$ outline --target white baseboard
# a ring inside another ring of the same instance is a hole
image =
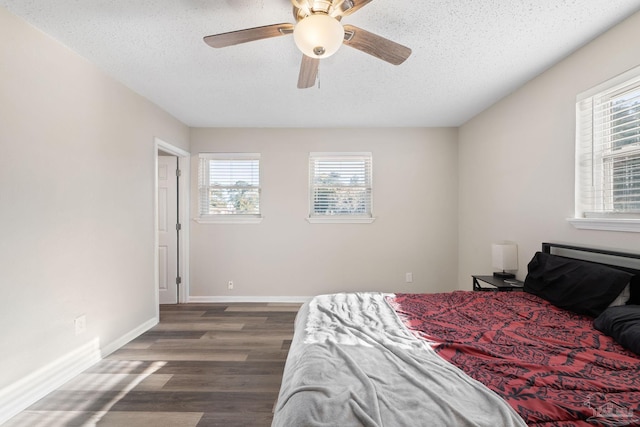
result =
[[[101,349],[99,339],[96,338],[10,385],[0,390],[0,425],[7,421],[28,407],[98,362],[104,357],[116,350],[157,324],[159,319],[153,318]]]
[[[12,384],[0,390],[0,401],[2,405],[0,409],[0,425],[31,405],[97,362],[102,359],[99,347],[99,342],[97,338],[84,345]]]
[[[308,296],[279,296],[275,297],[241,296],[190,296],[188,299],[188,303],[304,303],[311,300],[314,297]]]
[[[101,354],[103,358],[108,356],[110,354],[122,347],[129,342],[139,336],[153,327],[159,323],[159,319],[154,317],[155,318],[150,319],[139,326],[108,345],[107,345],[101,349]]]

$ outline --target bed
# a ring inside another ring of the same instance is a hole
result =
[[[543,242],[542,250],[534,255],[529,264],[523,292],[483,292],[461,291],[433,294],[348,293],[317,296],[303,306],[296,319],[295,331],[284,372],[282,385],[274,412],[272,427],[337,426],[387,426],[617,426],[640,425],[640,255]]]

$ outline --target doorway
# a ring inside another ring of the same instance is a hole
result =
[[[188,274],[189,258],[188,254],[189,230],[189,169],[190,153],[156,138],[154,146],[155,154],[155,273],[156,305],[182,303],[188,301]]]

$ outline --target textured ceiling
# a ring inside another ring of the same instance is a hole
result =
[[[344,45],[334,56],[321,61],[318,86],[302,90],[296,88],[301,56],[290,35],[219,49],[210,48],[201,39],[207,35],[282,22],[294,22],[290,0],[0,0],[1,5],[93,62],[107,73],[192,127],[309,127],[458,126],[573,51],[640,9],[640,0],[376,0],[344,19],[343,23],[352,24],[412,48],[413,54],[403,65],[394,66]]]

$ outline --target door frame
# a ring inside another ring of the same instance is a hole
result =
[[[178,244],[180,256],[180,271],[176,272],[182,279],[181,285],[177,296],[178,300],[176,303],[187,302],[189,293],[189,261],[190,223],[189,219],[190,201],[190,153],[159,138],[155,137],[153,146],[154,172],[154,247],[153,251],[154,255],[154,289],[156,313],[159,319],[159,253],[158,249],[159,243],[159,237],[158,226],[159,222],[158,207],[158,151],[162,151],[166,153],[177,157],[179,166],[181,173],[178,190],[180,195],[179,206],[179,216],[178,220],[182,227]]]

